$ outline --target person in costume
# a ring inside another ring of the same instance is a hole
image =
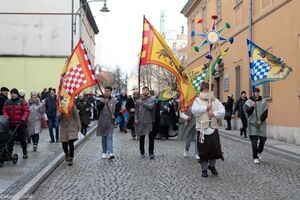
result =
[[[222,119],[225,114],[225,110],[223,105],[218,99],[214,97],[213,92],[209,93],[209,84],[206,82],[202,82],[200,85],[200,94],[195,100],[192,106],[191,110],[196,119],[196,127],[197,135],[198,149],[202,171],[202,177],[208,177],[207,169],[209,169],[217,177],[218,173],[215,167],[216,161],[218,159],[224,160],[221,148],[220,140],[218,130],[218,124],[217,119]],[[210,96],[211,98],[211,102],[209,102]]]
[[[113,153],[113,139],[114,123],[116,112],[115,114],[116,110],[117,99],[112,97],[111,95],[112,91],[112,87],[110,86],[106,86],[104,90],[104,96],[99,99],[98,109],[99,111],[99,117],[97,131],[96,135],[102,137],[102,159],[106,159],[108,155],[108,159],[113,159],[116,157]]]
[[[265,143],[267,139],[266,134],[266,120],[268,116],[268,105],[266,101],[260,96],[260,89],[255,87],[254,92],[254,97],[250,97],[250,99],[246,101],[246,102],[243,107],[245,113],[248,120],[248,132],[251,140],[252,146],[253,156],[254,162],[255,164],[259,164],[261,159],[261,154],[263,151]],[[259,140],[259,145],[258,143]]]
[[[149,137],[149,156],[150,160],[155,158],[154,153],[154,138],[155,136],[152,130],[154,118],[155,104],[155,97],[151,96],[149,90],[150,89],[146,86],[142,88],[143,95],[141,99],[136,100],[136,111],[135,122],[136,126],[135,129],[136,133],[140,138],[140,150],[141,158],[145,158],[145,150],[144,146],[145,140],[145,136],[148,135]]]

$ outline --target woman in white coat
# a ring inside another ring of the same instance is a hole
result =
[[[37,94],[34,90],[32,93],[31,91],[31,97],[28,101],[30,112],[28,123],[28,132],[32,139],[33,143],[33,151],[36,151],[38,146],[39,138],[39,134],[41,133],[42,129],[41,119],[45,111],[45,106],[40,100],[37,96]]]

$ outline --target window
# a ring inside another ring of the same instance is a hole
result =
[[[216,13],[219,18],[218,17],[218,21],[220,21],[222,17],[222,7],[221,0],[216,0]]]
[[[263,88],[262,86],[263,92],[263,98],[271,99],[271,86],[270,82],[263,84]]]
[[[242,67],[238,66],[236,67],[235,68],[235,98],[237,101],[240,96],[241,90],[241,68]]]
[[[191,20],[191,30],[194,31],[195,31],[195,18],[194,16]],[[191,37],[191,44],[192,46],[195,42],[195,36]]]
[[[243,8],[242,4],[237,5],[234,9],[234,27],[236,28],[241,27],[243,20],[243,14],[242,10],[243,12],[242,8]]]

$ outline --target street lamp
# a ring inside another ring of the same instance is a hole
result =
[[[71,42],[71,51],[73,50],[74,40],[74,35],[76,35],[76,24],[77,14],[78,16],[81,9],[82,8],[86,5],[92,2],[104,2],[102,9],[101,8],[100,12],[109,12],[111,11],[107,8],[106,1],[108,0],[93,0],[87,1],[80,6],[78,10],[74,14],[74,0],[72,0],[72,19],[71,21],[72,25],[71,29],[72,27]],[[74,16],[75,14],[75,19],[74,20]]]

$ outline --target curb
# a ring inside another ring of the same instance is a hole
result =
[[[30,195],[36,190],[55,169],[63,162],[64,158],[64,153],[62,152],[46,167],[40,172],[29,182],[16,194],[11,198],[12,200],[27,199],[29,198],[30,200]],[[80,140],[78,140],[75,142],[74,147],[75,149],[80,145],[86,140],[90,137],[97,127],[97,124],[91,128],[87,133],[85,137]]]
[[[268,152],[269,153],[283,157],[287,159],[293,160],[299,162],[300,162],[300,154],[295,153],[290,151],[273,146],[266,143],[265,146],[264,151]],[[241,139],[240,137],[230,134],[223,130],[219,130],[220,135],[225,138],[241,143],[251,145],[251,143],[249,139]]]

